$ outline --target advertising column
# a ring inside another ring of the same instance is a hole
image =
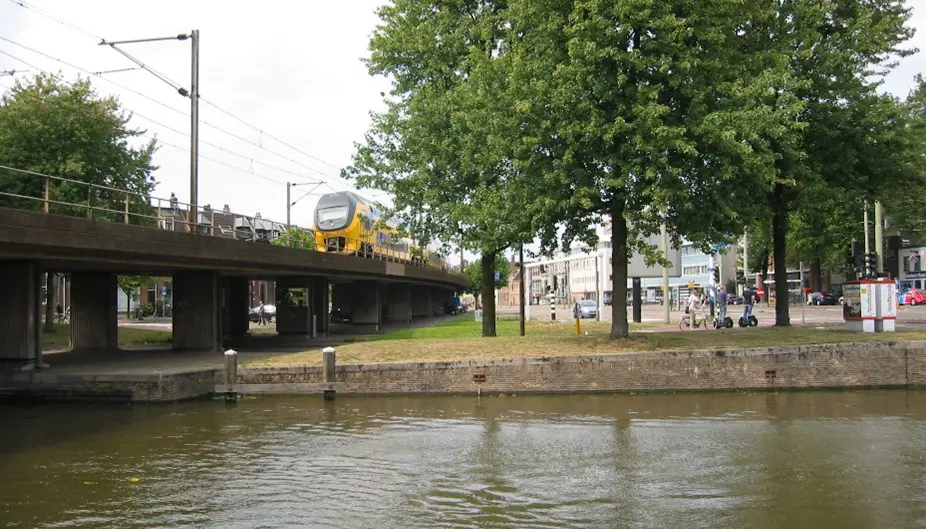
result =
[[[850,330],[865,332],[875,332],[876,307],[875,298],[876,282],[863,280],[856,282],[846,283],[843,288],[843,296],[844,300],[843,311],[844,320]]]

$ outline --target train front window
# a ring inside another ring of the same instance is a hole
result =
[[[338,207],[333,207],[321,209],[318,212],[318,219],[319,223],[326,223],[336,221],[342,221],[346,220],[348,213],[348,206],[336,206]]]

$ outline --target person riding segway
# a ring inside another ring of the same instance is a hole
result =
[[[752,313],[754,300],[757,296],[753,290],[747,286],[743,293],[744,312],[737,322],[740,327],[756,327],[758,324],[758,320]]]

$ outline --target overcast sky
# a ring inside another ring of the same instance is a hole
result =
[[[370,123],[369,112],[381,109],[381,94],[390,88],[386,80],[370,77],[360,59],[367,54],[368,39],[377,22],[374,10],[383,0],[318,1],[161,0],[153,3],[136,0],[26,0],[29,10],[9,0],[0,0],[0,36],[94,72],[135,66],[111,48],[97,45],[97,36],[111,40],[170,36],[196,29],[201,31],[200,110],[201,124],[200,140],[222,148],[201,144],[200,154],[241,170],[202,158],[199,171],[199,203],[220,207],[227,203],[233,211],[285,221],[285,181],[325,181],[329,184],[318,191],[344,190],[352,187],[338,178],[339,169],[349,163],[355,141],[361,140]],[[156,155],[157,196],[167,198],[173,191],[182,202],[189,198],[189,101],[145,70],[106,74],[102,76],[179,110],[175,112],[98,78],[92,79],[99,92],[117,94],[126,108],[135,112],[134,124],[156,135],[164,144]],[[188,89],[190,81],[190,42],[167,41],[127,45],[123,49]],[[907,59],[886,79],[885,90],[904,97],[913,85],[913,75],[924,70],[925,51]],[[42,70],[61,71],[71,80],[79,71],[0,39],[0,49]],[[913,26],[919,29],[912,45],[926,50],[926,0],[911,0],[914,10]],[[309,226],[316,197],[310,195],[292,208],[293,223]],[[0,53],[0,70],[35,69]],[[207,100],[257,128],[252,128],[220,112]],[[268,134],[293,146],[297,151],[269,138]],[[10,77],[0,77],[0,85],[10,86]],[[294,188],[294,200],[302,195]],[[212,126],[240,137],[227,135]]]

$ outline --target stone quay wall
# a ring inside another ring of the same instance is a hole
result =
[[[456,394],[477,392],[492,393],[553,393],[800,389],[805,388],[902,387],[926,384],[926,341],[824,344],[758,348],[652,352],[556,357],[337,366],[335,382],[343,383],[343,394]],[[243,367],[238,369],[237,384],[279,384],[283,394],[287,384],[322,383],[323,377],[321,366],[295,366],[291,367]]]

